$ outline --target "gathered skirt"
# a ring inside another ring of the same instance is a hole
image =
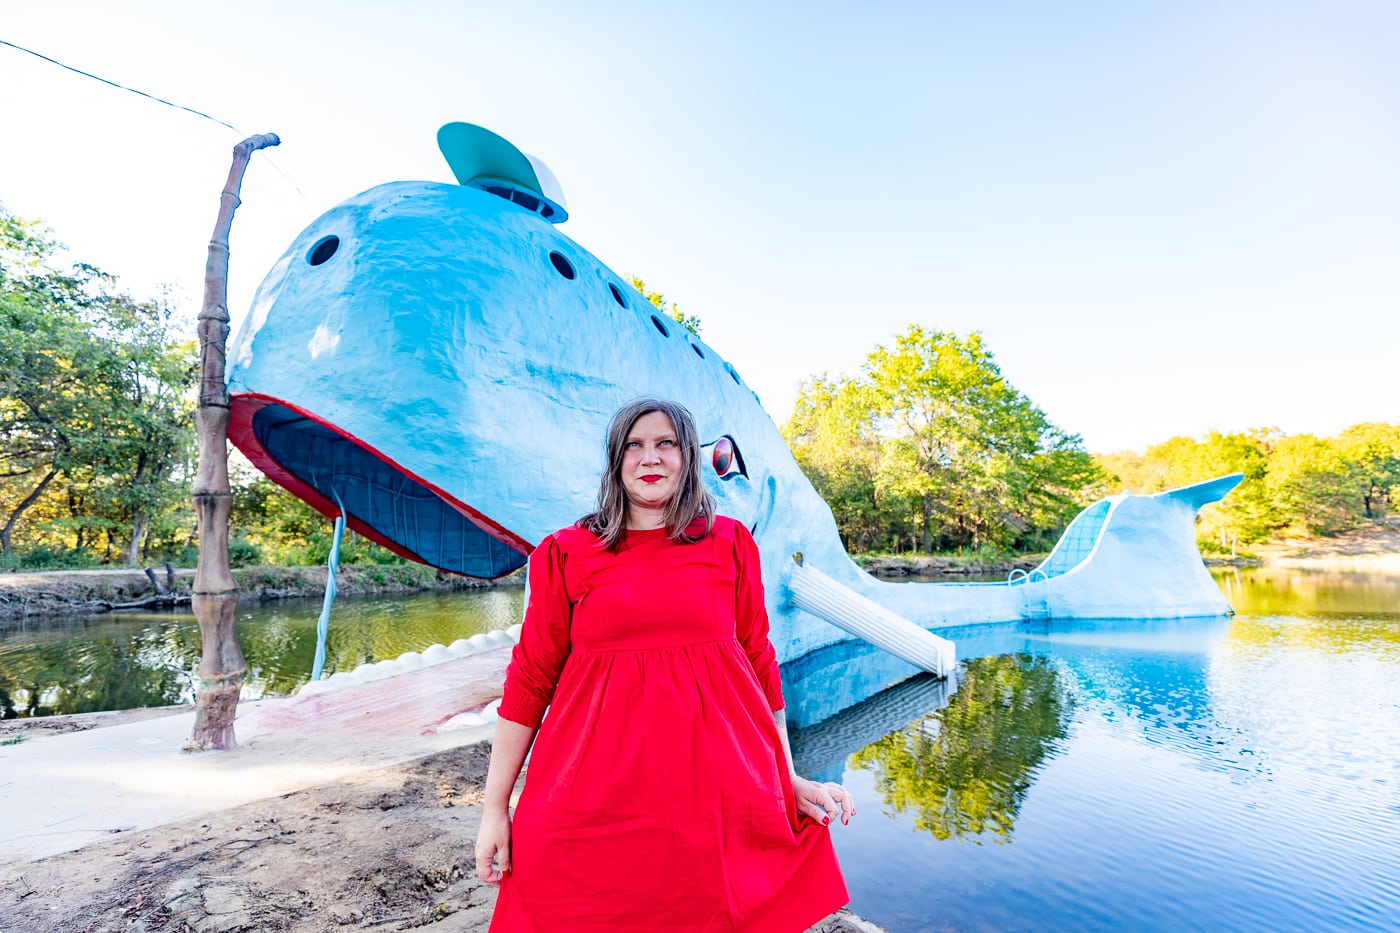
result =
[[[568,660],[531,754],[521,799],[513,818],[511,875],[503,881],[491,927],[492,933],[577,933],[633,931],[800,933],[848,901],[827,827],[797,813],[774,717],[738,640],[728,639],[667,647],[619,650],[575,650]]]

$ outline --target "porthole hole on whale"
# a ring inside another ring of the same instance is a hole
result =
[[[558,273],[566,279],[573,280],[576,275],[575,269],[568,259],[560,253],[556,251],[550,251],[549,258],[551,263]]]
[[[624,308],[628,307],[625,296],[615,283],[609,283],[608,287],[614,300],[620,307]]]
[[[422,482],[404,472],[382,456],[332,428],[305,415],[274,403],[264,406],[253,415],[251,428],[258,442],[279,467],[334,505],[337,496],[354,523],[371,530],[365,534],[403,555],[444,570],[485,579],[499,577],[524,565],[528,555],[505,541],[459,510]]]
[[[652,323],[662,336],[669,337],[669,330],[667,326],[657,315],[654,314],[649,317]]]
[[[340,244],[339,236],[329,235],[318,240],[307,253],[307,261],[309,265],[314,266],[322,265],[335,255]]]
[[[703,360],[705,358],[705,354],[698,344],[692,343],[690,345],[691,348],[698,357]]]
[[[734,367],[729,363],[725,361],[723,367],[728,374],[729,374],[736,385],[742,385],[741,381]]]

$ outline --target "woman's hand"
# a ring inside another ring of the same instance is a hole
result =
[[[793,775],[792,784],[799,814],[804,814],[824,825],[828,825],[839,815],[842,824],[846,825],[856,812],[853,798],[842,785],[832,782],[820,783]]]
[[[509,877],[511,870],[511,822],[508,812],[488,810],[483,815],[475,847],[476,870],[481,881],[494,887],[499,887],[504,877]]]

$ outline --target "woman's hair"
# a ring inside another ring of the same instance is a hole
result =
[[[600,537],[602,547],[615,552],[625,538],[628,502],[621,474],[628,439],[636,420],[655,411],[665,414],[671,422],[682,457],[682,469],[677,491],[667,504],[663,519],[670,540],[693,543],[707,535],[713,526],[715,511],[715,500],[704,488],[701,472],[701,454],[699,438],[692,416],[684,406],[670,400],[644,397],[628,402],[613,415],[607,434],[606,447],[607,462],[598,491],[596,509],[579,520],[578,524]],[[698,517],[704,517],[704,530],[698,534],[688,534],[686,528]]]

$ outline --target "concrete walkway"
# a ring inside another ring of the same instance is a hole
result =
[[[488,739],[493,727],[442,728],[456,714],[479,709],[498,697],[510,651],[503,647],[395,677],[325,693],[241,703],[236,721],[238,748],[226,752],[185,753],[181,749],[193,730],[193,711],[71,733],[30,737],[16,744],[0,746],[0,860],[32,860],[71,850],[113,833],[138,830],[336,780],[361,771],[393,765],[445,749]]]

